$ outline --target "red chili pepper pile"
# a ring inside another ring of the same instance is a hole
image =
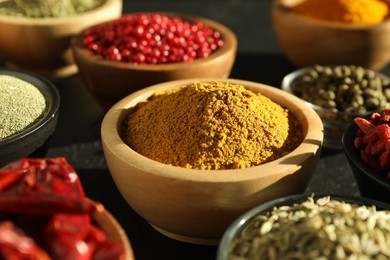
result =
[[[198,58],[206,57],[222,46],[224,42],[219,32],[199,22],[193,23],[188,22],[178,17],[170,17],[156,13],[150,14],[145,14],[141,13],[134,15],[125,15],[116,20],[87,29],[84,38],[84,45],[90,50],[96,54],[110,60],[143,64],[160,64],[192,61]]]
[[[354,146],[359,149],[362,160],[370,166],[374,171],[390,180],[390,109],[386,109],[382,111],[373,113],[368,120],[363,118],[358,117],[354,119],[355,123],[360,127],[357,132],[357,136],[354,141]]]
[[[0,259],[44,259],[119,259],[124,253],[123,245],[116,241],[111,241],[106,237],[105,233],[92,223],[90,215],[93,210],[102,210],[102,205],[92,203],[86,199],[81,183],[75,171],[64,158],[46,158],[44,159],[23,159],[10,164],[0,169]]]

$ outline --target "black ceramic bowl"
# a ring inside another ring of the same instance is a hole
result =
[[[0,139],[0,167],[1,167],[13,161],[26,157],[45,157],[48,147],[48,143],[50,138],[54,132],[57,124],[60,105],[60,95],[56,87],[49,81],[44,78],[19,70],[7,69],[0,69],[0,75],[6,75],[13,76],[22,80],[29,82],[41,91],[45,97],[46,101],[46,108],[43,116],[34,123],[23,130],[22,132]]]
[[[258,215],[265,213],[271,210],[275,207],[286,206],[286,205],[290,206],[297,203],[301,203],[307,200],[311,195],[303,194],[295,195],[279,198],[260,205],[245,213],[231,224],[224,233],[224,234],[219,244],[217,252],[217,260],[226,260],[230,259],[229,251],[231,247],[233,239],[237,237],[246,225],[254,218]],[[376,209],[381,210],[390,210],[390,204],[385,203],[383,202],[362,197],[357,197],[342,195],[338,195],[318,194],[313,196],[313,199],[316,200],[323,197],[329,196],[332,200],[336,200],[341,201],[352,204],[365,205],[370,206],[375,205]]]
[[[352,122],[346,129],[342,138],[342,143],[346,157],[352,170],[357,184],[360,192],[362,196],[383,201],[389,203],[390,203],[390,180],[387,180],[373,170],[366,164],[362,160],[357,149],[354,147],[353,142],[356,136],[356,132],[359,128],[356,123]],[[368,116],[364,117],[368,119]]]

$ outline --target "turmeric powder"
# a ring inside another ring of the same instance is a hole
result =
[[[137,152],[149,158],[163,163],[185,168],[214,170],[244,168],[258,165],[281,157],[296,148],[302,141],[302,134],[301,125],[292,113],[261,94],[247,90],[244,86],[218,82],[214,83],[196,82],[172,91],[156,94],[147,100],[132,108],[124,121],[122,137],[126,144]]]
[[[367,25],[380,23],[389,16],[389,5],[385,2],[381,0],[307,0],[291,8],[296,12],[310,18],[328,21],[355,24],[362,24]]]

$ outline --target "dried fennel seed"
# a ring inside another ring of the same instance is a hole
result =
[[[103,4],[106,0],[0,0],[0,14],[4,15],[13,16],[24,17],[37,18],[60,17],[65,17],[74,15],[86,12],[97,8]]]
[[[33,85],[28,82],[12,76],[4,75],[0,75],[0,140],[18,133],[22,131],[29,126],[38,120],[43,116],[46,109],[46,100],[44,95]]]
[[[375,206],[366,206],[348,203],[324,197],[315,201],[310,196],[304,203],[287,206],[274,207],[271,212],[260,214],[246,224],[240,234],[232,243],[230,249],[230,260],[255,259],[366,259],[390,259],[390,210],[377,210]]]
[[[163,163],[186,168],[211,170],[245,168],[261,164],[281,157],[296,148],[302,140],[302,132],[301,125],[292,113],[261,94],[247,90],[244,86],[221,82],[211,83],[196,82],[172,91],[154,95],[148,100],[139,104],[132,109],[124,123],[122,136],[126,144],[139,153],[149,158]]]

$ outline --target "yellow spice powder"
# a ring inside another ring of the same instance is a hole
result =
[[[389,16],[389,7],[386,2],[379,0],[306,0],[292,8],[295,12],[314,19],[318,19],[328,21],[355,24],[376,24],[381,22]]]
[[[193,169],[229,169],[244,168],[258,165],[278,158],[293,150],[302,140],[302,133],[300,124],[290,112],[263,95],[247,90],[244,86],[218,82],[214,83],[197,82],[172,91],[156,94],[144,102],[140,103],[132,109],[124,122],[122,136],[126,144],[139,153],[149,158],[166,164]]]

